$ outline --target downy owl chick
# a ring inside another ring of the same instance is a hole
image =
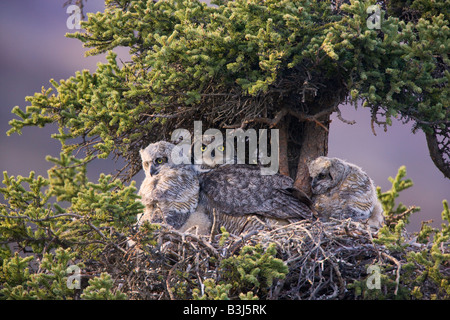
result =
[[[337,158],[319,157],[308,164],[309,173],[312,179],[311,183],[313,204],[320,217],[324,220],[331,218],[341,220],[351,218],[352,220],[366,222],[373,227],[378,228],[382,225],[383,221],[382,207],[377,197],[376,190],[372,180],[360,167]]]
[[[140,188],[139,193],[142,202],[145,206],[144,213],[141,217],[138,217],[138,223],[140,224],[147,220],[153,222],[164,222],[183,232],[196,224],[199,233],[208,233],[211,223],[200,206],[198,206],[199,196],[199,181],[196,173],[191,166],[180,163],[179,155],[178,151],[173,144],[161,140],[160,142],[151,144],[147,148],[140,150],[143,168],[146,176]]]

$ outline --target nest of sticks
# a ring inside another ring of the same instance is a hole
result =
[[[103,253],[102,262],[93,269],[108,272],[115,280],[116,287],[127,294],[129,299],[192,299],[194,290],[203,293],[205,279],[212,279],[217,283],[224,281],[223,272],[220,268],[220,261],[239,254],[242,247],[259,245],[265,248],[272,244],[276,244],[276,258],[283,260],[290,270],[283,279],[275,279],[270,287],[258,291],[256,295],[261,299],[354,299],[358,297],[348,285],[368,278],[368,265],[382,265],[384,270],[388,270],[395,281],[395,295],[398,289],[402,262],[401,252],[395,257],[382,245],[373,241],[376,236],[366,225],[349,220],[324,222],[303,220],[289,225],[266,228],[237,236],[220,234],[208,236],[198,235],[193,232],[181,233],[168,226],[162,225],[150,231],[144,228],[135,233],[130,244],[130,238],[123,239],[120,251],[118,246],[109,246]],[[231,294],[228,298],[240,298]]]

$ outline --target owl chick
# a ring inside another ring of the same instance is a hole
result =
[[[382,207],[377,197],[376,190],[373,182],[365,172],[357,166],[337,158],[319,157],[308,164],[308,167],[311,178],[312,197],[313,205],[320,217],[324,220],[331,218],[340,220],[350,218],[356,221],[363,221],[375,228],[381,227],[383,220]]]
[[[236,161],[232,162],[226,158],[226,150],[232,146],[227,146],[227,142],[222,140],[222,138],[218,141],[214,135],[203,135],[201,141],[195,142],[192,145],[192,149],[191,153],[193,156],[192,163],[196,163],[200,159],[196,159],[196,151],[199,152],[200,150],[201,163],[193,166],[195,170],[200,173],[204,172],[208,172],[212,169],[217,168],[228,163],[236,163]],[[197,147],[199,150],[196,150]]]
[[[138,194],[141,196],[141,200],[145,207],[143,215],[138,218],[138,225],[147,220],[151,222],[164,222],[183,232],[194,225],[200,228],[199,233],[208,233],[211,222],[198,205],[199,195],[199,181],[196,173],[191,166],[173,162],[175,156],[179,156],[171,143],[162,141],[157,143],[151,144],[146,148],[140,151],[144,171],[146,177],[142,183]]]

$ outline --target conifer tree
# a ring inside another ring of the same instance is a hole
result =
[[[446,0],[381,1],[367,0],[336,1],[332,0],[214,0],[211,6],[197,0],[105,0],[105,11],[88,14],[82,25],[84,31],[66,35],[81,40],[89,56],[107,52],[107,63],[99,63],[96,72],[83,70],[66,80],[50,81],[51,86],[25,99],[30,103],[25,110],[15,107],[12,112],[19,118],[11,120],[8,134],[19,133],[26,126],[58,125],[58,133],[51,136],[61,142],[61,157],[46,159],[55,165],[46,176],[11,177],[6,171],[0,191],[7,201],[0,208],[0,298],[23,299],[61,299],[77,297],[88,299],[126,299],[106,272],[91,278],[82,293],[66,286],[68,267],[87,268],[84,262],[94,265],[110,251],[120,252],[129,259],[123,245],[137,214],[142,211],[134,183],[126,185],[141,168],[138,150],[155,141],[169,138],[175,128],[193,129],[194,120],[201,120],[204,128],[276,128],[280,130],[280,172],[294,177],[297,187],[310,192],[306,163],[318,156],[327,154],[328,132],[331,114],[336,113],[343,122],[339,109],[344,102],[361,103],[371,109],[372,125],[390,126],[393,117],[414,123],[414,130],[425,132],[432,160],[446,177],[450,177],[449,61],[450,43],[449,37],[450,5]],[[240,256],[223,262],[255,288],[271,284],[274,277],[283,278],[287,271],[271,247],[266,251],[258,247],[245,249]],[[450,258],[439,251],[448,240],[448,225],[440,232],[424,228],[420,238],[437,235],[432,249],[408,257],[411,264],[423,266],[425,257],[432,257],[434,262],[427,270],[444,289],[440,295],[448,297],[448,276],[440,271]],[[96,158],[106,158],[111,156],[122,157],[126,163],[117,177],[102,173],[97,182],[90,182],[86,175],[86,164]],[[380,240],[399,250],[406,247],[400,232],[404,222],[400,207],[392,213],[393,223],[382,230]],[[397,192],[409,186],[399,174],[390,193],[379,193],[385,207],[393,209]],[[232,288],[211,279],[205,292],[212,297],[227,296]],[[118,47],[129,47],[131,61],[120,61],[112,50]],[[142,229],[150,234],[156,229],[146,224]],[[254,298],[253,291],[246,291],[241,298]],[[448,220],[448,205],[445,201],[443,217]],[[138,241],[153,243],[152,237]],[[23,256],[12,251],[14,245]],[[419,288],[414,292],[418,296],[423,294]]]

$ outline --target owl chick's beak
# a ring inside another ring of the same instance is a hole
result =
[[[153,164],[150,167],[150,175],[153,176],[159,173],[159,167],[158,167]]]
[[[311,182],[311,188],[314,189],[316,187],[317,183],[317,179],[315,178],[310,178]]]

